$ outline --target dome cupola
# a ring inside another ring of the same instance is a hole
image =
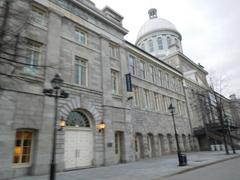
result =
[[[149,16],[149,20],[143,24],[139,31],[137,36],[136,45],[143,49],[144,50],[159,58],[159,57],[168,55],[170,53],[170,49],[174,49],[177,50],[182,51],[181,44],[181,35],[177,30],[175,26],[169,21],[165,19],[161,18],[158,18],[157,13],[157,9],[153,8],[148,11]],[[177,47],[171,47],[175,45]]]

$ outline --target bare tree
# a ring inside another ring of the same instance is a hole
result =
[[[1,75],[10,75],[14,73],[16,67],[22,64],[24,62],[20,59],[23,59],[25,55],[23,52],[26,43],[26,39],[23,34],[27,27],[28,21],[30,17],[29,4],[30,0],[21,0],[17,1],[11,0],[1,0],[0,3],[0,62],[1,66],[0,71]]]

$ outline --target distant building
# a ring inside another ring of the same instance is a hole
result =
[[[94,3],[89,0],[34,0],[29,4],[23,0],[13,2],[21,7],[29,7],[30,14],[26,24],[26,28],[21,33],[25,40],[25,47],[21,47],[14,62],[8,63],[7,58],[4,53],[0,53],[1,72],[0,79],[0,179],[11,178],[26,175],[48,174],[51,154],[54,111],[54,103],[53,98],[44,96],[42,92],[44,88],[50,88],[50,81],[56,73],[60,73],[64,81],[63,89],[71,95],[68,99],[61,99],[58,105],[58,117],[66,119],[67,127],[57,133],[57,144],[56,155],[58,172],[68,169],[74,169],[136,161],[140,159],[158,157],[167,154],[176,153],[176,145],[172,120],[168,108],[171,103],[176,109],[175,115],[178,134],[181,150],[187,152],[202,149],[209,149],[208,138],[203,130],[206,126],[204,106],[208,108],[210,118],[215,118],[214,112],[211,114],[210,108],[213,104],[201,105],[199,98],[203,97],[204,102],[209,99],[211,90],[206,79],[207,73],[201,65],[195,63],[183,54],[181,42],[182,37],[173,24],[166,20],[157,17],[157,9],[149,9],[149,20],[143,25],[138,34],[136,46],[123,39],[128,32],[122,25],[123,17],[108,6],[101,10],[96,8]],[[219,95],[226,103],[226,115],[231,119],[234,127],[239,118],[234,109],[236,109],[235,103]],[[126,80],[125,75],[131,73],[133,93],[133,98],[129,98],[129,94],[126,90]],[[99,132],[96,127],[102,120],[106,126],[103,132]]]

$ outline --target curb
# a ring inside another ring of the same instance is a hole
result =
[[[211,162],[197,166],[188,168],[189,169],[185,169],[181,171],[170,174],[165,176],[159,177],[160,178],[166,178],[181,174],[191,171],[205,167],[216,164],[226,161],[231,160],[236,158],[240,158],[240,155],[236,155],[232,157],[227,158],[229,157],[223,159],[212,162]],[[159,179],[153,179],[156,180],[161,180]]]

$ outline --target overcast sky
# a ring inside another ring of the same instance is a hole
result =
[[[153,7],[157,9],[159,17],[166,19],[173,23],[182,35],[182,45],[184,54],[197,63],[201,63],[207,71],[214,71],[219,75],[225,76],[227,80],[228,88],[226,88],[224,94],[228,96],[229,94],[236,93],[240,98],[240,79],[239,81],[240,73],[240,45],[239,41],[240,27],[240,0],[211,0],[207,1],[199,0],[92,0],[98,8],[102,9],[104,6],[108,5],[124,17],[123,26],[130,31],[129,32],[125,39],[135,44],[136,37],[139,29],[148,19],[148,10]]]

